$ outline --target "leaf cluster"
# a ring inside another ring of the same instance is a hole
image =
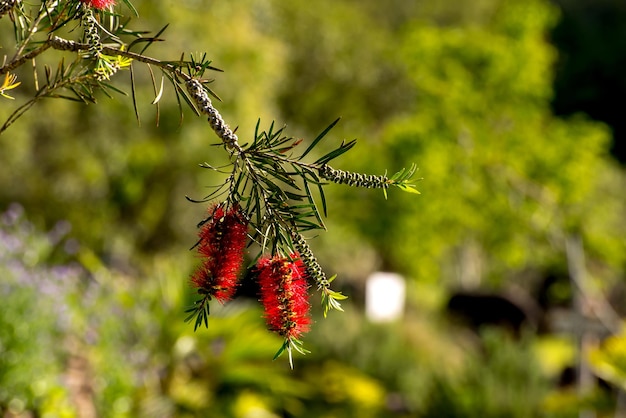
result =
[[[311,278],[320,290],[324,316],[332,309],[342,311],[340,301],[347,299],[345,295],[331,289],[330,285],[336,275],[328,280],[301,234],[326,229],[322,216],[328,216],[324,187],[329,184],[319,174],[333,160],[354,146],[355,141],[344,142],[313,162],[304,160],[340,120],[336,119],[321,132],[302,153],[296,149],[303,141],[284,134],[285,127],[277,128],[272,122],[267,130],[260,131],[260,122],[258,120],[253,141],[231,147],[231,162],[226,166],[217,168],[205,163],[202,167],[229,174],[214,191],[200,200],[191,200],[197,203],[218,200],[229,206],[241,207],[251,228],[251,240],[260,246],[258,257],[262,254],[269,253],[273,256],[290,257],[296,254],[301,257]],[[417,168],[413,166],[409,169],[403,169],[381,186],[393,185],[405,190],[414,191],[413,184],[409,183]],[[206,322],[206,295],[190,308],[188,320],[195,318],[195,328]]]
[[[137,76],[134,62],[146,64],[155,96],[152,104],[157,106],[157,125],[159,117],[159,104],[163,96],[165,78],[171,82],[182,119],[182,104],[185,103],[195,110],[191,100],[180,86],[180,81],[192,77],[202,78],[206,71],[222,71],[211,65],[205,54],[187,57],[182,53],[180,59],[168,61],[157,59],[147,55],[148,48],[154,44],[163,41],[161,37],[169,25],[164,26],[153,35],[146,31],[139,31],[131,28],[132,19],[110,11],[103,10],[95,12],[81,1],[74,0],[65,2],[42,2],[38,5],[18,2],[9,14],[14,28],[14,45],[1,45],[6,49],[14,48],[14,56],[0,67],[0,73],[15,78],[10,72],[32,62],[32,74],[35,92],[30,99],[11,114],[0,129],[0,134],[42,98],[64,99],[86,103],[96,103],[99,91],[110,97],[112,92],[127,95],[124,91],[109,82],[119,70],[128,69],[134,110],[139,122],[136,82]],[[61,57],[56,68],[39,57],[51,49],[74,53],[72,58]],[[136,17],[138,12],[128,0],[123,2]],[[155,74],[154,68],[161,70],[161,78]]]

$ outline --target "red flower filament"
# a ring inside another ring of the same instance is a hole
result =
[[[88,6],[99,10],[103,10],[112,6],[115,4],[115,0],[80,0]]]
[[[222,206],[213,207],[211,217],[200,229],[197,250],[203,261],[202,265],[196,270],[191,279],[192,286],[198,288],[200,292],[211,296],[223,303],[233,298],[238,282],[238,274],[242,266],[247,237],[247,224],[238,205],[225,212]]]
[[[306,269],[300,258],[293,261],[288,258],[276,256],[272,258],[267,257],[260,259],[257,265],[262,303],[265,310],[265,316],[269,329],[290,340],[299,338],[301,334],[308,331],[311,321],[309,315],[310,305],[308,299],[306,276]]]

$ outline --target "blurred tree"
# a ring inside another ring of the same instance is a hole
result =
[[[372,148],[348,156],[353,167],[375,167],[410,160],[419,161],[422,174],[429,180],[423,184],[424,193],[438,198],[411,201],[402,196],[390,196],[390,205],[377,210],[378,201],[357,191],[342,194],[345,207],[337,221],[352,224],[356,234],[367,237],[383,256],[383,267],[403,271],[422,280],[438,280],[446,278],[454,283],[475,286],[485,279],[501,284],[515,272],[544,269],[554,264],[565,264],[563,237],[569,234],[582,234],[593,261],[611,269],[603,278],[614,278],[624,262],[624,225],[619,216],[624,204],[618,193],[625,177],[608,159],[609,134],[605,126],[577,117],[564,120],[551,115],[552,77],[555,51],[546,40],[547,31],[556,23],[557,9],[542,1],[503,1],[496,7],[488,20],[454,27],[447,27],[425,22],[415,22],[406,28],[400,51],[417,96],[414,106],[406,109],[405,115],[388,122],[374,162],[370,157]]]
[[[398,113],[411,99],[405,77],[393,51],[394,40],[391,32],[374,17],[366,14],[362,5],[356,6],[349,1],[340,2],[323,0],[314,9],[303,1],[288,2],[275,2],[275,11],[279,24],[271,29],[272,34],[283,41],[286,50],[285,77],[277,91],[277,102],[288,124],[293,124],[303,132],[314,132],[341,114],[343,121],[334,135],[345,133],[361,138],[371,137],[391,115]]]

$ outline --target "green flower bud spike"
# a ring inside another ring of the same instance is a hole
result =
[[[404,191],[411,193],[420,194],[415,185],[409,182],[417,170],[416,164],[412,164],[409,169],[404,168],[389,178],[385,175],[380,176],[374,175],[369,175],[341,170],[335,169],[324,163],[318,170],[319,177],[337,184],[343,184],[356,187],[369,188],[382,188],[386,199],[387,197],[387,190],[390,186],[394,186]]]
[[[291,236],[294,247],[298,252],[302,261],[306,267],[308,275],[316,282],[321,293],[321,303],[323,307],[324,318],[326,317],[329,310],[333,309],[344,312],[339,301],[348,298],[340,292],[333,291],[330,287],[331,282],[337,277],[334,274],[331,278],[327,278],[305,239],[300,234],[295,231],[291,231]]]

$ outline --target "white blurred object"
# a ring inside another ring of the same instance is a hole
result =
[[[398,319],[402,317],[404,309],[406,292],[406,286],[404,278],[400,274],[385,272],[376,272],[369,276],[366,282],[366,314],[369,320],[373,322],[390,322]]]

